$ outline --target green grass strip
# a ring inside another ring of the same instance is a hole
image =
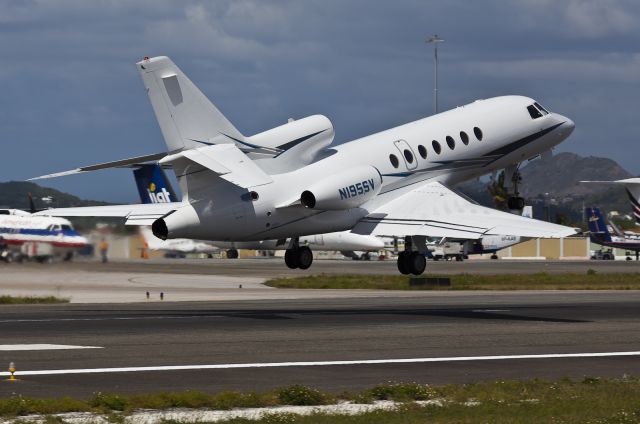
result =
[[[449,422],[534,423],[547,422],[570,423],[640,423],[640,379],[626,377],[619,379],[584,378],[580,381],[565,379],[557,381],[538,380],[514,381],[499,381],[484,383],[431,386],[414,383],[380,385],[358,393],[327,394],[305,386],[292,386],[264,393],[225,392],[213,394],[198,392],[163,393],[144,395],[123,395],[98,393],[86,401],[69,398],[49,399],[38,399],[16,396],[0,399],[0,417],[17,417],[29,414],[51,414],[82,411],[108,415],[117,420],[138,409],[197,408],[225,409],[282,405],[322,405],[345,401],[368,403],[378,400],[393,400],[402,403],[397,411],[374,411],[351,417],[318,413],[307,417],[290,414],[273,414],[258,421],[235,419],[224,421],[229,424],[271,423],[372,423],[414,423]],[[427,405],[419,405],[412,401],[435,401]],[[64,422],[58,418],[52,417],[46,422]]]
[[[269,287],[284,288],[309,289],[359,289],[382,290],[636,290],[640,289],[640,273],[615,273],[599,274],[592,270],[585,273],[549,274],[551,273],[481,275],[476,274],[436,275],[425,275],[424,278],[449,278],[452,286],[410,285],[411,277],[400,275],[318,275],[288,278],[277,278],[268,280],[264,283]]]
[[[51,304],[68,303],[69,299],[65,298],[61,298],[53,296],[14,296],[4,295],[0,297],[0,304]]]

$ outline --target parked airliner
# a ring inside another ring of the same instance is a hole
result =
[[[67,219],[57,217],[35,216],[28,212],[16,209],[0,209],[0,259],[7,261],[20,260],[24,257],[33,257],[42,261],[50,260],[54,256],[61,256],[69,261],[75,251],[87,246],[88,240],[78,233]]]
[[[252,136],[243,136],[168,57],[143,58],[137,65],[169,151],[85,167],[46,176],[51,177],[156,160],[164,166],[172,166],[184,197],[179,204],[164,203],[57,209],[48,212],[63,216],[117,216],[125,218],[128,225],[152,225],[153,233],[161,239],[190,238],[239,242],[290,238],[284,261],[290,268],[308,268],[313,259],[311,249],[300,244],[299,236],[349,230],[357,234],[384,236],[404,235],[406,248],[398,256],[398,269],[403,274],[420,274],[424,271],[427,236],[477,240],[485,235],[510,235],[528,237],[560,237],[574,234],[576,229],[530,219],[480,206],[464,198],[449,188],[459,183],[500,169],[513,170],[517,164],[547,152],[571,134],[575,125],[569,118],[548,111],[533,99],[522,96],[505,96],[482,100],[343,144],[333,146],[334,130],[329,118],[319,115],[302,118]]]

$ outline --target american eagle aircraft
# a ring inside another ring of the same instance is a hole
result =
[[[295,120],[252,136],[244,136],[168,57],[145,58],[135,65],[143,81],[168,149],[164,152],[85,167],[41,177],[58,176],[151,161],[174,168],[183,195],[182,202],[53,209],[46,213],[64,216],[101,216],[124,217],[128,225],[151,225],[154,234],[160,239],[193,238],[202,240],[249,241],[290,238],[284,261],[290,268],[308,268],[313,259],[311,248],[299,244],[299,236],[349,230],[356,234],[383,236],[405,236],[405,250],[398,255],[398,270],[405,274],[422,274],[424,268],[427,236],[461,239],[478,239],[485,235],[510,235],[526,237],[561,237],[575,234],[575,229],[522,217],[480,206],[451,189],[457,184],[501,169],[515,170],[517,164],[547,152],[571,134],[575,125],[569,118],[548,111],[531,98],[520,96],[506,96],[482,100],[343,144],[333,146],[334,130],[328,118],[318,115]]]

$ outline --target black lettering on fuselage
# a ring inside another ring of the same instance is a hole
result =
[[[349,198],[364,194],[374,190],[375,186],[374,179],[371,179],[360,182],[339,189],[340,200],[349,199]]]

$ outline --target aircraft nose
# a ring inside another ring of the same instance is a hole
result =
[[[567,137],[573,132],[575,128],[575,124],[574,121],[567,117],[561,115],[557,115],[558,123],[561,123],[559,129],[564,136]]]

